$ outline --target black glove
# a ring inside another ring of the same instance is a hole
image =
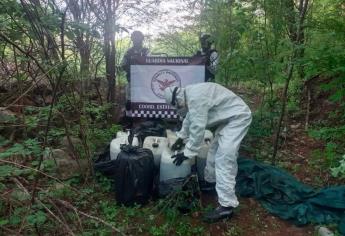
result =
[[[188,157],[184,156],[184,153],[179,153],[177,154],[172,156],[171,158],[176,159],[172,162],[177,166],[180,166],[183,162],[183,161],[188,159]]]
[[[183,146],[184,148],[184,143],[183,139],[179,138],[178,138],[175,143],[171,146],[171,150],[174,151],[181,150],[182,148]]]

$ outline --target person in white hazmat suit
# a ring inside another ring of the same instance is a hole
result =
[[[242,99],[231,91],[219,84],[206,82],[187,86],[184,88],[174,87],[169,87],[164,90],[166,102],[176,108],[178,114],[184,118],[181,130],[177,134],[178,138],[176,142],[172,145],[172,149],[179,149],[185,142],[185,147],[184,152],[173,156],[175,165],[180,165],[184,161],[196,157],[203,142],[204,133],[206,128],[216,127],[215,137],[212,143],[207,156],[207,162],[204,174],[206,182],[205,186],[215,186],[218,197],[219,206],[215,209],[205,214],[204,220],[208,222],[214,222],[224,218],[230,218],[233,213],[233,209],[239,205],[235,192],[236,177],[238,169],[237,163],[238,151],[242,140],[246,134],[250,125],[252,118],[250,109]]]

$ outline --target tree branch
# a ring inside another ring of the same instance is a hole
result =
[[[36,58],[31,55],[25,51],[20,47],[12,41],[2,33],[0,31],[0,37],[2,37],[6,42],[10,44],[25,55],[27,56],[35,62],[40,70],[46,75],[49,80],[51,79],[48,74],[43,68]]]

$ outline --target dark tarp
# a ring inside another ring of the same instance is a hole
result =
[[[240,158],[238,160],[239,170],[237,178],[236,190],[239,195],[245,197],[252,197],[260,201],[264,207],[271,213],[283,219],[290,220],[297,225],[302,225],[310,223],[321,224],[327,224],[334,223],[339,224],[339,230],[342,235],[345,235],[345,186],[340,186],[325,188],[318,190],[304,184],[298,181],[292,176],[286,172],[276,167],[249,159]]]

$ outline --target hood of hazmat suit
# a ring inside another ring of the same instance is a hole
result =
[[[185,90],[184,88],[180,88],[176,86],[172,86],[165,89],[164,92],[166,102],[171,105],[176,109],[177,113],[180,117],[180,118],[184,118],[186,115],[188,111],[188,109],[186,103],[185,94]]]

